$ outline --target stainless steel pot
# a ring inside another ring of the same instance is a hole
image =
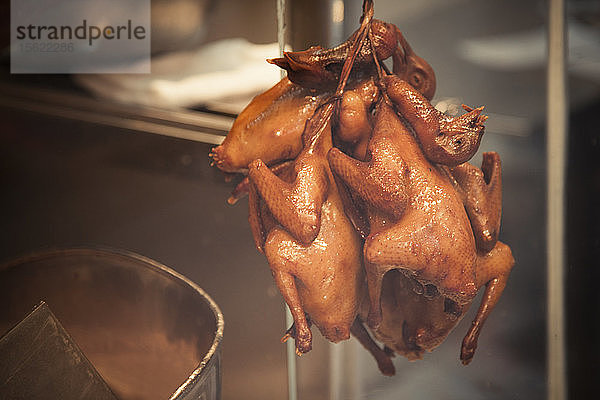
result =
[[[41,301],[45,301],[104,379],[119,399],[220,399],[220,345],[223,335],[223,316],[214,301],[197,285],[171,269],[147,258],[124,251],[93,249],[69,249],[42,253],[21,258],[0,267],[0,336],[7,331],[26,315]]]

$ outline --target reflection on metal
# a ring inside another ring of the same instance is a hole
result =
[[[225,116],[188,110],[167,110],[105,102],[81,95],[56,91],[48,91],[7,84],[0,84],[0,106],[27,111],[114,127],[217,145],[221,143],[233,122],[233,118]]]
[[[566,63],[565,5],[563,0],[550,0],[549,5],[549,36],[547,90],[547,242],[548,273],[547,290],[547,304],[548,310],[547,321],[548,399],[553,400],[566,400],[566,362],[565,339],[565,289],[564,285],[565,271],[565,183],[567,132],[567,111],[568,107],[565,69]]]
[[[222,340],[224,325],[222,313],[212,299],[193,282],[165,266],[139,255],[121,251],[79,248],[53,251],[21,258],[0,267],[0,303],[4,305],[0,310],[0,331],[5,331],[42,300],[46,301],[84,353],[119,399],[157,398],[177,400],[197,399],[216,400],[220,399],[220,344]]]

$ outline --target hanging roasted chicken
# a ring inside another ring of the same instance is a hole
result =
[[[435,74],[427,62],[415,54],[396,26],[373,19],[373,1],[366,0],[360,27],[344,44],[332,49],[314,47],[302,52],[289,52],[270,62],[287,70],[289,75],[271,89],[255,98],[239,116],[225,141],[210,153],[216,166],[227,173],[246,173],[246,178],[234,189],[230,203],[249,193],[249,221],[257,248],[265,254],[276,282],[295,320],[283,339],[294,338],[298,355],[311,350],[311,323],[332,343],[347,339],[353,334],[374,356],[383,374],[394,375],[391,358],[395,352],[415,360],[440,345],[466,312],[480,288],[485,287],[483,299],[462,344],[460,358],[465,365],[471,361],[483,323],[499,300],[514,262],[509,247],[498,240],[501,214],[501,167],[498,153],[484,153],[481,169],[466,162],[477,152],[484,130],[483,108],[464,107],[466,114],[451,118],[436,110],[430,103],[435,91]],[[389,57],[394,63],[390,72],[383,61]]]

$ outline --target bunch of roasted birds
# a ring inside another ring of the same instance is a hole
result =
[[[460,359],[467,365],[474,355],[482,325],[500,298],[514,261],[509,247],[498,240],[501,215],[501,167],[498,153],[484,153],[481,169],[467,162],[477,152],[484,130],[483,108],[464,107],[465,113],[454,118],[437,111],[430,103],[436,88],[435,74],[429,64],[415,53],[396,26],[374,19],[372,0],[364,2],[360,28],[344,43],[330,50],[314,46],[305,51],[289,52],[269,62],[287,70],[287,77],[256,98],[239,115],[224,142],[210,153],[215,165],[225,172],[246,174],[228,200],[232,204],[247,193],[250,225],[256,246],[266,257],[278,287],[295,320],[283,339],[294,338],[298,355],[311,351],[311,325],[315,325],[324,337],[333,342],[349,339],[351,333],[373,355],[383,375],[395,374],[391,359],[396,353],[413,360],[438,347],[462,318],[480,288],[486,286],[482,301],[462,344]],[[383,62],[391,57],[392,70]]]

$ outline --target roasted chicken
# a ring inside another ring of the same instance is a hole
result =
[[[351,333],[372,353],[383,375],[395,374],[391,358],[395,352],[413,360],[438,347],[463,317],[480,288],[485,287],[483,299],[462,344],[460,359],[466,365],[472,360],[482,326],[500,298],[514,261],[509,247],[498,240],[501,215],[501,167],[499,154],[485,152],[481,169],[466,162],[477,152],[484,130],[483,108],[464,107],[467,113],[451,118],[436,110],[430,103],[436,88],[435,74],[427,62],[415,54],[401,32],[394,25],[373,19],[373,0],[365,0],[360,28],[344,43],[332,49],[314,47],[302,52],[290,52],[268,61],[287,70],[289,76],[265,93],[256,97],[240,115],[224,142],[210,153],[216,166],[227,173],[247,173],[230,198],[231,204],[248,192],[249,220],[257,249],[265,254],[276,282],[295,320],[283,339],[294,338],[298,355],[312,349],[311,323],[332,343],[350,338]],[[382,61],[391,56],[394,64],[390,72]]]

